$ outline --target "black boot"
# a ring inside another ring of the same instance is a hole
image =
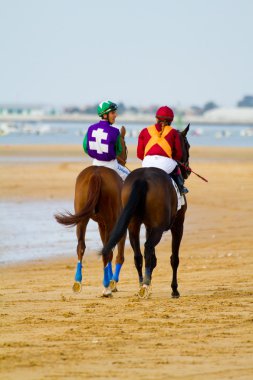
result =
[[[173,180],[174,180],[178,187],[179,191],[181,195],[186,194],[189,192],[187,188],[184,185],[184,179],[180,171],[178,169],[177,172],[173,171],[170,175]]]

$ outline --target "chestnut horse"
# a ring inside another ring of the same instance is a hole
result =
[[[176,191],[171,178],[165,171],[157,168],[149,167],[151,168],[140,168],[133,171],[129,174],[123,186],[122,193],[122,198],[123,210],[109,240],[104,246],[102,253],[104,259],[108,259],[111,251],[120,239],[124,236],[128,227],[130,243],[134,253],[134,259],[139,278],[140,288],[138,294],[140,298],[147,298],[150,293],[150,288],[153,271],[157,263],[155,252],[155,247],[160,241],[163,233],[168,230],[171,230],[172,238],[172,247],[171,264],[173,271],[172,284],[172,297],[176,298],[180,296],[178,290],[177,275],[177,271],[179,263],[179,249],[183,233],[184,220],[187,207],[186,199],[183,195],[184,203],[178,211],[178,199]],[[189,129],[189,124],[184,131],[179,132],[183,155],[181,161],[185,166],[181,168],[183,177],[186,179],[190,172],[185,169],[189,164],[189,150],[190,146],[187,140],[186,135]],[[142,273],[143,259],[140,247],[140,230],[141,224],[144,224],[146,231],[146,241],[144,245],[145,273],[144,278]]]
[[[90,166],[83,170],[78,176],[76,180],[74,205],[75,215],[68,212],[64,214],[60,213],[55,216],[57,222],[66,226],[76,226],[76,233],[78,242],[77,247],[77,252],[78,260],[73,288],[73,292],[80,292],[82,285],[82,262],[84,253],[86,248],[85,241],[85,237],[87,225],[90,219],[94,220],[98,225],[100,235],[103,245],[107,243],[111,232],[122,210],[121,193],[123,182],[119,175],[112,169],[101,166]],[[115,272],[112,271],[112,260],[113,256],[112,249],[103,261],[104,265],[104,275],[103,284],[105,288],[103,294],[105,296],[110,296],[112,290],[116,291],[116,284],[119,280],[119,276],[122,265],[124,261],[124,250],[126,234],[123,234],[118,243],[118,252],[116,259]],[[117,158],[120,163],[124,165],[126,161],[127,151],[124,140],[125,130],[122,126],[121,133],[121,140],[123,148],[121,156]]]

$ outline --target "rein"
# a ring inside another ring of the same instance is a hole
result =
[[[195,172],[188,166],[187,166],[179,161],[178,160],[178,164],[182,166],[185,170],[191,172],[203,180],[203,181],[208,182],[208,180],[203,177]]]

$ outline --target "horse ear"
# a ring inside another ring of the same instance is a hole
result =
[[[123,126],[122,125],[120,132],[122,138],[124,139],[125,137],[126,132],[126,128]]]
[[[185,136],[186,136],[190,128],[190,123],[189,123],[186,128],[182,131],[182,135]]]

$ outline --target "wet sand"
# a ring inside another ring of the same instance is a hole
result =
[[[1,354],[0,374],[2,379],[150,379],[253,379],[253,328],[253,261],[252,256],[253,232],[253,149],[191,148],[191,166],[195,171],[208,178],[208,185],[192,174],[187,183],[189,189],[187,213],[184,236],[181,247],[178,281],[181,298],[170,299],[171,270],[169,261],[171,238],[167,232],[157,249],[158,265],[154,272],[151,299],[141,301],[134,295],[139,288],[131,249],[127,248],[125,262],[118,287],[119,291],[110,299],[101,298],[102,262],[96,255],[86,256],[84,262],[84,284],[82,293],[75,295],[71,289],[76,263],[75,251],[72,257],[39,261],[1,267],[1,288],[0,292],[1,314],[0,350]],[[14,201],[48,199],[73,199],[75,177],[88,163],[79,147],[1,147],[0,154],[7,161],[0,164],[0,202],[8,200]],[[33,161],[33,157],[55,156],[80,157],[80,162],[43,162]],[[134,157],[134,147],[129,147],[130,157],[128,167],[133,168],[140,165]],[[30,157],[29,162],[8,162],[8,155]]]

